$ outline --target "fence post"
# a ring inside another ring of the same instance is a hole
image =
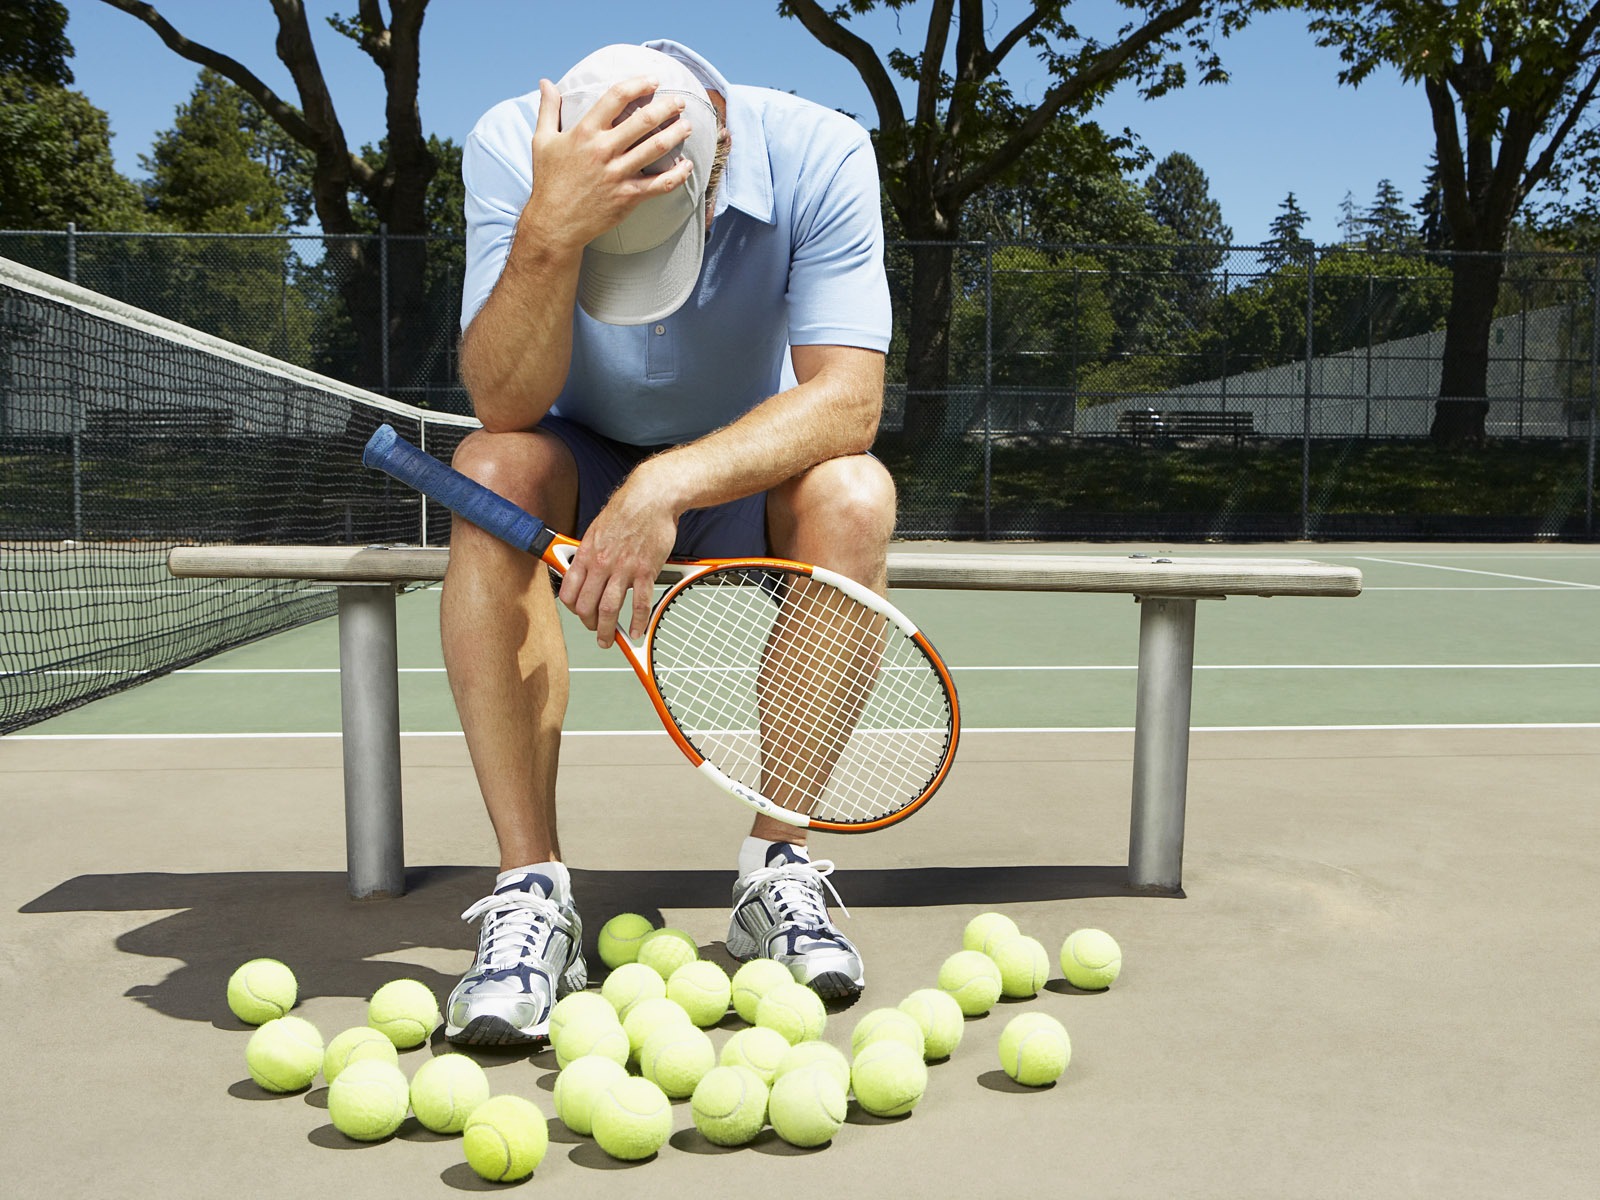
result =
[[[68,221],[66,228],[66,278],[69,283],[76,283],[77,279],[76,258],[76,229],[75,222]]]
[[[1587,459],[1586,464],[1585,535],[1591,539],[1595,533],[1595,515],[1594,510],[1597,427],[1600,423],[1600,255],[1597,255],[1591,280],[1591,346]]]
[[[389,310],[390,299],[389,288],[388,223],[382,222],[379,229],[381,353],[381,392],[386,396],[391,395],[390,379]]]
[[[1312,374],[1314,358],[1314,303],[1316,250],[1314,246],[1307,248],[1307,298],[1305,336],[1305,361],[1303,395],[1302,432],[1301,524],[1300,536],[1303,541],[1310,537],[1310,486],[1311,452],[1310,431],[1312,404]]]
[[[74,351],[70,356],[70,366],[72,414],[71,421],[73,540],[80,541],[83,537],[82,484],[82,448],[83,420],[80,378],[80,355]],[[69,283],[75,283],[77,274],[75,222],[68,221],[66,228],[66,277]]]
[[[992,386],[993,296],[992,235],[986,234],[984,246],[985,254],[985,318],[983,467],[984,481],[984,540],[992,540]]]

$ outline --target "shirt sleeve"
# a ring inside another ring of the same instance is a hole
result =
[[[884,261],[884,244],[877,165],[871,145],[863,131],[853,142],[838,167],[796,213],[795,236],[788,281],[788,329],[790,345],[846,345],[886,352],[890,344],[891,318],[889,292]]]
[[[469,135],[463,148],[462,169],[465,197],[466,248],[460,325],[463,332],[486,302],[505,267],[517,221],[531,191],[531,127],[522,141],[521,154],[511,153],[522,121],[502,121],[495,123],[485,120]]]

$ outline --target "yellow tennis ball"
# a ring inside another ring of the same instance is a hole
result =
[[[852,1088],[861,1107],[875,1116],[898,1116],[911,1113],[925,1092],[928,1076],[926,1064],[921,1056],[903,1042],[886,1039],[867,1043],[854,1058],[851,1071]]]
[[[246,1062],[250,1075],[258,1085],[270,1092],[283,1093],[298,1091],[309,1086],[323,1064],[324,1046],[320,1032],[309,1021],[293,1016],[285,1016],[265,1022],[251,1035],[246,1048]]]
[[[857,1021],[852,1032],[851,1041],[852,1054],[859,1053],[862,1047],[870,1042],[887,1038],[904,1042],[922,1058],[925,1051],[925,1036],[920,1025],[911,1015],[898,1008],[880,1008],[868,1012]]]
[[[698,947],[684,931],[664,927],[645,935],[639,944],[636,961],[655,970],[665,982],[680,967],[699,958]]]
[[[463,1132],[463,1148],[467,1162],[480,1177],[493,1182],[510,1182],[529,1176],[542,1161],[548,1148],[548,1126],[546,1118],[536,1105],[521,1096],[502,1093],[479,1104],[468,1119]]]
[[[1006,1074],[1018,1082],[1028,1086],[1042,1086],[1052,1083],[1062,1075],[1070,1061],[1071,1047],[1067,1032],[1060,1022],[1046,1013],[1024,1013],[1012,1019],[1003,1030],[999,1042],[999,1060]]]
[[[409,1103],[409,1088],[404,1074],[396,1064],[374,1059],[350,1064],[343,1070],[329,1087],[327,1096],[329,1117],[335,1128],[355,1141],[378,1141],[393,1135],[405,1119]]]
[[[997,912],[986,912],[971,919],[963,929],[963,949],[987,953],[1000,942],[1016,936],[1021,932],[1011,917]]]
[[[755,1024],[757,1007],[761,998],[774,987],[780,984],[794,982],[793,976],[786,967],[772,959],[756,958],[745,963],[738,968],[731,980],[731,1000],[738,1015],[748,1023]]]
[[[999,967],[983,952],[964,950],[949,956],[941,966],[938,976],[938,986],[953,996],[966,1016],[983,1015],[990,1011],[999,998],[1002,984]]]
[[[612,1006],[619,1018],[625,1019],[631,1009],[642,1000],[665,997],[666,983],[654,969],[636,962],[623,964],[611,972],[602,985],[601,994]]]
[[[627,1033],[614,1014],[582,1013],[569,1019],[563,1027],[561,1039],[555,1046],[558,1067],[564,1069],[579,1058],[594,1055],[608,1058],[625,1067],[631,1052]]]
[[[557,1114],[564,1124],[575,1133],[587,1136],[592,1134],[592,1113],[595,1101],[613,1083],[627,1075],[626,1068],[611,1058],[595,1055],[589,1055],[574,1060],[561,1070],[555,1082],[553,1096]]]
[[[253,1025],[259,1025],[287,1014],[297,1001],[297,981],[291,969],[277,959],[257,958],[246,962],[236,969],[228,981],[227,1002],[230,1009],[240,1020]]]
[[[1026,998],[1035,996],[1048,978],[1050,970],[1049,956],[1043,945],[1036,939],[1022,934],[1001,942],[988,952],[1000,971],[1002,995],[1011,998]]]
[[[384,1033],[400,1050],[420,1045],[427,1039],[439,1022],[440,1010],[435,994],[425,985],[414,979],[398,979],[383,985],[371,998],[368,1009],[368,1025]]]
[[[643,1000],[633,1007],[623,1024],[628,1040],[631,1057],[637,1058],[646,1040],[659,1028],[669,1023],[693,1027],[687,1012],[673,1001],[662,996]]]
[[[376,1059],[394,1064],[398,1064],[398,1052],[395,1046],[383,1033],[368,1026],[358,1026],[344,1030],[329,1042],[323,1057],[322,1069],[325,1082],[331,1084],[342,1070],[353,1062]]]
[[[762,997],[757,1006],[757,1025],[777,1030],[791,1045],[821,1037],[826,1025],[827,1013],[823,1002],[816,992],[808,986],[792,981],[775,986]]]
[[[734,1033],[723,1046],[719,1059],[720,1065],[736,1065],[748,1067],[770,1087],[779,1063],[790,1048],[790,1044],[780,1032],[763,1026],[754,1026]]]
[[[815,1147],[825,1144],[835,1135],[844,1122],[847,1112],[846,1090],[832,1073],[822,1066],[812,1066],[790,1072],[775,1079],[768,1102],[769,1120],[777,1135],[790,1144],[802,1147]]]
[[[603,925],[598,936],[598,951],[607,968],[613,970],[624,964],[636,961],[640,941],[655,928],[648,919],[636,913],[623,913],[612,918]]]
[[[474,1109],[490,1097],[490,1085],[486,1073],[476,1061],[461,1053],[447,1053],[431,1059],[417,1069],[410,1086],[410,1107],[423,1127],[438,1133],[460,1133]]]
[[[1122,955],[1117,942],[1109,934],[1097,929],[1079,929],[1068,936],[1061,949],[1060,962],[1066,980],[1074,986],[1084,990],[1101,990],[1109,987],[1121,973]]]
[[[548,1024],[548,1037],[552,1048],[558,1048],[561,1034],[567,1023],[580,1015],[592,1017],[597,1015],[616,1019],[616,1011],[598,991],[574,991],[559,1000],[552,1008]]]
[[[848,1090],[850,1083],[850,1068],[849,1061],[842,1052],[828,1042],[813,1040],[792,1045],[778,1063],[774,1073],[774,1082],[792,1071],[815,1067],[825,1070],[834,1075],[842,1088]]]
[[[716,1066],[705,1074],[692,1092],[691,1111],[695,1126],[708,1141],[720,1146],[737,1146],[746,1144],[755,1138],[766,1123],[769,1089],[756,1073],[744,1066]]]
[[[669,1098],[679,1099],[691,1096],[698,1083],[717,1063],[717,1054],[709,1035],[689,1023],[668,1022],[657,1028],[644,1042],[639,1055],[640,1072],[643,1077],[657,1084]]]
[[[948,992],[935,988],[916,989],[897,1005],[917,1022],[924,1035],[924,1059],[931,1062],[948,1057],[960,1045],[964,1031],[964,1015],[958,1002]]]
[[[667,980],[667,997],[681,1006],[688,1014],[695,1025],[702,1028],[713,1026],[720,1022],[727,1013],[731,997],[731,981],[721,966],[709,960],[697,959],[680,966]]]
[[[592,1112],[592,1133],[601,1149],[613,1158],[625,1161],[643,1160],[657,1152],[671,1134],[673,1120],[670,1102],[659,1086],[647,1079],[630,1076],[616,1081],[596,1099]]]

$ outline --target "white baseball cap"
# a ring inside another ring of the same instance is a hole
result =
[[[640,203],[618,227],[594,239],[585,248],[578,286],[578,303],[592,318],[614,325],[637,325],[659,320],[677,310],[691,296],[700,275],[705,240],[704,205],[717,145],[716,114],[701,79],[679,59],[642,45],[619,44],[603,47],[578,62],[556,85],[562,96],[561,127],[570,130],[616,82],[642,75],[658,80],[657,96],[681,96],[686,102],[682,117],[693,126],[689,139],[642,169],[645,174],[658,174],[688,157],[693,170],[685,185]],[[647,97],[627,106],[619,120],[654,97]]]

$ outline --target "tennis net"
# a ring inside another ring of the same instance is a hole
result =
[[[441,544],[449,537],[446,515],[359,462],[362,445],[384,421],[445,459],[476,421],[412,408],[218,339],[0,258],[0,733],[9,732],[246,641],[329,615],[337,608],[332,588],[294,580],[178,580],[165,571],[167,550],[184,543]]]

